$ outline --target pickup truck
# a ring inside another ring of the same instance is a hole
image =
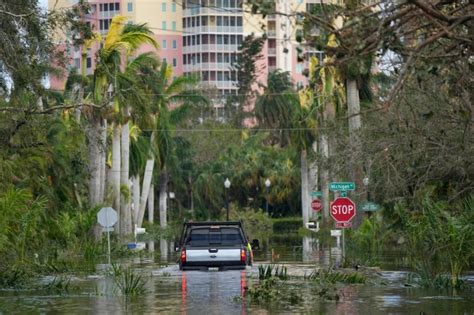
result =
[[[252,265],[253,260],[252,245],[256,249],[259,245],[258,240],[253,240],[251,245],[249,242],[244,231],[242,222],[229,222],[188,222],[184,223],[182,233],[179,241],[175,242],[175,249],[179,254],[178,262],[180,270],[200,270],[212,268],[216,268],[220,270],[233,269],[245,269],[247,265]]]

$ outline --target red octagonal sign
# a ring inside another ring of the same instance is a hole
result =
[[[330,207],[331,211],[331,216],[338,222],[348,222],[355,216],[356,212],[356,206],[353,201],[348,198],[342,197],[338,197],[340,198],[337,198],[332,202]]]
[[[317,199],[314,199],[313,201],[312,199],[311,206],[314,211],[320,211],[322,208],[322,204],[321,200]]]

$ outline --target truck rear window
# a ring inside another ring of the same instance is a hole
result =
[[[217,229],[213,228],[198,228],[192,230],[189,235],[186,241],[186,244],[195,247],[222,246],[239,246],[243,244],[242,238],[238,229],[232,228],[221,228]]]

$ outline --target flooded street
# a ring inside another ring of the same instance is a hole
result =
[[[340,301],[331,301],[317,296],[313,282],[303,279],[317,267],[337,266],[340,262],[341,254],[339,247],[325,248],[312,239],[305,238],[296,245],[295,243],[285,246],[277,242],[266,244],[274,245],[256,253],[255,265],[242,271],[180,271],[174,262],[175,256],[174,252],[164,250],[170,247],[165,241],[153,245],[162,250],[154,253],[142,252],[142,256],[121,260],[122,264],[129,266],[146,279],[146,294],[128,298],[120,295],[112,279],[105,274],[107,264],[97,264],[95,272],[87,274],[75,273],[70,280],[69,290],[59,292],[40,290],[0,291],[0,314],[46,313],[91,314],[155,314],[159,313],[168,314],[398,314],[402,313],[417,314],[474,314],[474,298],[471,289],[457,295],[444,291],[423,289],[405,286],[408,272],[383,269],[377,272],[380,280],[377,284],[350,284],[339,288]],[[277,264],[286,266],[290,277],[284,284],[303,299],[295,304],[282,301],[276,301],[260,304],[252,303],[247,295],[248,289],[258,283],[258,266],[270,264],[273,259]],[[474,283],[474,276],[464,278],[472,289]],[[388,255],[381,260],[393,260],[395,255]],[[52,277],[45,277],[43,281],[52,281]],[[385,266],[390,266],[390,261],[385,261]]]

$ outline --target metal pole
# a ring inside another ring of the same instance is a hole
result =
[[[111,256],[110,258],[111,254],[110,241],[110,231],[109,229],[111,228],[106,228],[108,229],[107,232],[108,249],[108,264],[111,265]]]
[[[228,191],[227,187],[225,190],[226,198],[226,213],[227,221],[229,221],[229,207],[228,194],[227,189]]]
[[[111,256],[110,239],[110,228],[108,222],[108,212],[106,212],[105,221],[106,219],[107,230],[107,234],[108,250],[108,264],[111,265],[111,261],[110,254]]]
[[[344,264],[345,256],[345,231],[344,233],[345,229],[346,228],[342,228],[342,260],[344,261],[342,261]]]
[[[269,187],[266,187],[266,211],[267,217],[269,213],[268,208],[268,199],[269,191]]]

